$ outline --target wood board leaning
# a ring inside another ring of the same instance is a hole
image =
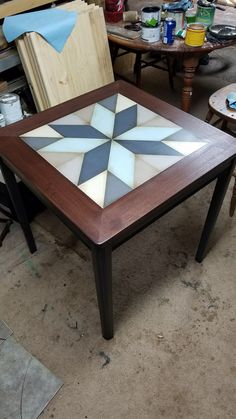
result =
[[[61,53],[59,53],[38,34],[34,32],[28,33],[16,41],[17,47],[35,103],[37,110],[41,111],[75,97],[114,81],[113,71],[112,66],[103,11],[103,9],[93,4],[89,5],[81,0],[76,0],[58,7],[71,11],[76,11],[78,15],[76,24]]]

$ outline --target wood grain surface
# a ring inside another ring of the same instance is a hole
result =
[[[109,83],[114,80],[113,72],[106,31],[103,9],[93,4],[89,5],[80,0],[77,0],[58,7],[71,11],[76,11],[78,15],[76,24],[61,53],[59,53],[38,34],[34,32],[24,35],[21,40],[17,41],[17,46],[22,59],[22,63],[26,73],[36,103],[37,109],[41,111],[62,102]],[[22,44],[22,39],[25,45]]]
[[[114,248],[130,236],[165,213],[214,179],[227,167],[231,164],[236,155],[236,146],[234,138],[164,102],[124,82],[119,81],[94,91],[25,120],[2,129],[0,141],[0,155],[7,164],[23,181],[48,207],[52,208],[57,215],[91,247],[94,243],[98,245],[109,244]],[[162,116],[195,133],[208,141],[206,146],[186,157],[179,162],[129,193],[103,210],[45,160],[16,136],[100,100],[118,92],[127,96]]]

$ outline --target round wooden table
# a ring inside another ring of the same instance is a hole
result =
[[[158,52],[166,56],[170,61],[176,58],[182,59],[184,74],[182,93],[182,102],[181,106],[182,110],[189,112],[193,90],[193,81],[196,69],[199,63],[200,57],[215,50],[227,47],[236,44],[236,39],[234,40],[217,42],[205,42],[202,47],[192,47],[185,45],[184,40],[177,37],[172,45],[166,45],[161,42],[149,43],[142,41],[140,37],[135,39],[129,39],[110,34],[108,34],[108,39],[112,46],[118,47],[130,52],[136,53],[141,55],[148,52]],[[225,7],[225,11],[216,10],[215,19],[216,24],[236,24],[236,10],[232,7]]]

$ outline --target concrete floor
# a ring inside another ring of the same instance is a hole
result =
[[[18,225],[14,224],[0,251],[1,272],[0,277],[0,316],[13,330],[17,340],[55,374],[64,381],[64,385],[42,415],[42,419],[124,419],[235,419],[236,403],[236,352],[235,280],[236,264],[236,222],[228,216],[229,202],[232,188],[231,184],[211,242],[210,252],[202,264],[195,263],[194,255],[212,191],[213,185],[200,192],[115,251],[113,261],[115,338],[106,342],[101,336],[100,327],[90,253],[48,210],[36,218],[32,225],[38,248],[34,255],[30,255]],[[191,113],[203,119],[206,114],[208,96],[220,87],[235,81],[235,49],[229,48],[212,54],[209,66],[200,67],[195,82],[194,102]],[[180,106],[181,74],[176,78],[176,93],[172,93],[168,86],[166,73],[148,69],[143,72],[143,88],[173,104]]]

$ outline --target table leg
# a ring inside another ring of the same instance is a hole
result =
[[[230,206],[230,216],[232,217],[234,214],[236,206],[236,172],[234,175],[235,180],[234,181],[234,185],[232,195]]]
[[[181,107],[183,111],[188,112],[189,112],[191,103],[193,88],[192,89],[193,80],[195,73],[195,71],[198,65],[200,56],[197,55],[197,54],[193,54],[195,55],[189,57],[189,56],[183,58],[184,76],[184,85],[182,91],[182,102]]]
[[[217,219],[219,213],[227,190],[235,165],[236,160],[234,160],[230,166],[226,169],[218,176],[217,181],[207,216],[205,223],[200,240],[197,252],[195,257],[197,262],[202,262],[205,256],[209,238],[211,234]]]
[[[136,55],[134,67],[134,73],[136,76],[136,86],[140,88],[141,88],[141,69],[142,71],[141,64],[141,60],[142,54],[139,52],[137,52]]]
[[[103,337],[106,339],[111,339],[113,336],[113,315],[112,292],[112,252],[111,248],[107,246],[103,247],[99,246],[95,246],[92,250],[94,272],[96,285],[97,297],[100,314],[101,324]]]
[[[25,236],[26,241],[28,245],[30,252],[33,253],[37,250],[33,236],[32,232],[27,216],[18,186],[16,181],[15,176],[9,168],[5,165],[0,158],[0,166],[6,185],[8,192],[16,213],[17,217],[22,229]]]

